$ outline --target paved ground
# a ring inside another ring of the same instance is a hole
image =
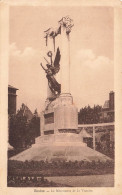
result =
[[[109,174],[105,175],[97,175],[81,176],[68,176],[52,177],[44,177],[50,181],[52,181],[56,183],[64,184],[74,187],[114,187],[114,175],[112,174]]]

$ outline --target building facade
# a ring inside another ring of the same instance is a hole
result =
[[[17,99],[17,96],[16,92],[18,89],[10,85],[8,85],[8,113],[9,115],[16,114]]]
[[[115,95],[113,91],[112,90],[109,94],[109,100],[106,100],[103,106],[102,111],[100,114],[100,118],[101,122],[113,122],[114,120],[114,97]]]

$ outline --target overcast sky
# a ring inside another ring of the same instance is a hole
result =
[[[104,101],[108,99],[109,92],[114,89],[114,69],[113,56],[114,50],[113,19],[113,8],[109,7],[51,7],[23,6],[19,7],[15,6],[10,8],[10,35],[9,39],[10,45],[9,72],[9,84],[19,89],[17,92],[18,95],[17,100],[17,108],[20,108],[21,104],[24,103],[33,111],[37,108],[40,112],[43,108],[47,93],[47,81],[46,76],[40,65],[44,55],[46,56],[45,49],[44,31],[51,27],[55,27],[63,16],[69,15],[74,20],[74,26],[70,34],[70,58],[71,66],[70,75],[70,85],[71,91],[74,101],[78,108],[79,108],[89,105],[93,106],[95,104],[103,105]]]

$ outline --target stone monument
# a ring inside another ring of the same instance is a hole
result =
[[[73,26],[73,22],[68,16],[63,18],[59,21],[59,25],[57,29],[49,28],[45,33],[47,51],[47,55],[48,59],[45,58],[46,62],[46,68],[41,62],[41,65],[44,70],[45,71],[48,83],[47,88],[47,98],[45,102],[45,109],[41,112],[40,121],[41,121],[40,132],[41,136],[37,137],[35,143],[32,147],[20,153],[15,156],[10,158],[10,160],[18,160],[22,161],[29,160],[29,161],[33,160],[37,161],[44,160],[53,161],[57,160],[70,161],[68,160],[75,161],[79,161],[84,160],[89,161],[96,160],[107,161],[108,157],[90,148],[83,142],[83,137],[81,134],[77,134],[78,124],[78,111],[76,107],[73,102],[73,98],[70,92],[70,36],[71,30]],[[61,45],[56,48],[56,37],[60,35],[61,41]],[[57,80],[57,74],[60,74],[61,78],[61,84]]]
[[[47,99],[45,105],[45,109],[41,114],[41,137],[36,140],[42,139],[40,140],[44,139],[43,135],[48,135],[48,139],[46,140],[50,140],[50,135],[54,134],[52,142],[62,140],[64,139],[63,136],[65,137],[65,142],[71,142],[76,139],[77,142],[79,139],[82,144],[83,144],[80,139],[78,135],[75,133],[77,133],[78,125],[78,112],[77,108],[73,103],[73,98],[70,92],[70,35],[73,25],[73,21],[67,16],[68,17],[63,17],[59,22],[59,26],[55,31],[51,28],[44,32],[47,34],[45,35],[46,41],[46,46],[50,49],[47,54],[47,55],[50,59],[50,63],[45,57],[45,59],[48,63],[47,65],[46,63],[47,69],[41,64],[42,68],[45,70],[47,79],[48,81],[48,88]],[[60,35],[61,39],[61,46],[58,47],[56,53],[54,63],[52,57],[55,53],[56,48],[55,47],[56,36],[57,36]],[[56,75],[59,71],[60,72],[61,78],[61,84],[58,83],[56,79]],[[52,42],[53,44],[50,43]]]

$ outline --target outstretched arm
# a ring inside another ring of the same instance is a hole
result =
[[[46,71],[46,70],[42,64],[43,63],[40,63],[41,67]]]
[[[51,67],[53,64],[52,56],[50,57],[51,59]]]

